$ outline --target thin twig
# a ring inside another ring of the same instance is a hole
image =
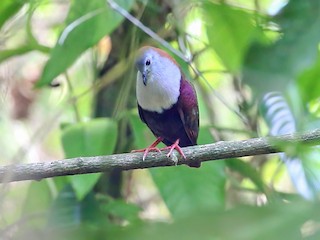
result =
[[[168,49],[176,55],[185,61],[189,63],[190,61],[190,59],[186,57],[183,53],[178,50],[173,48],[168,42],[163,39],[157,34],[147,27],[136,18],[112,0],[107,0],[107,4],[113,9],[127,19],[132,23],[143,31],[147,34],[152,38]]]
[[[70,98],[75,100],[73,101],[71,101],[72,106],[74,111],[76,121],[79,122],[81,122],[81,118],[79,110],[77,104],[77,98],[72,98]],[[65,73],[64,73],[68,87],[68,88],[70,92],[71,96],[74,96],[74,90],[73,86],[71,82],[71,80],[66,70]]]
[[[320,129],[300,134],[292,134],[269,138],[255,138],[239,141],[223,141],[211,144],[194,146],[183,148],[186,158],[186,160],[174,154],[171,158],[166,157],[166,152],[150,152],[144,162],[142,159],[142,153],[133,153],[117,154],[105,156],[87,157],[81,157],[48,162],[10,165],[0,167],[0,182],[8,182],[28,180],[39,180],[46,178],[69,175],[104,172],[111,169],[126,170],[148,168],[164,166],[175,166],[174,160],[178,159],[178,165],[190,163],[196,161],[207,161],[257,155],[275,153],[284,151],[277,147],[276,143],[282,146],[284,142],[288,144],[292,143],[296,144],[299,143],[301,144],[316,145],[320,144]],[[8,178],[7,172],[10,172],[10,178]]]

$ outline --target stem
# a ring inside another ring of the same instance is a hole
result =
[[[70,98],[73,99],[71,102],[72,105],[74,110],[75,116],[77,122],[80,122],[81,120],[80,114],[77,106],[77,98]],[[68,87],[72,96],[74,95],[74,89],[71,83],[71,81],[67,72],[64,73],[67,83]]]

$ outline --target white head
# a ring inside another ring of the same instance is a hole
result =
[[[180,94],[180,88],[181,72],[175,60],[168,54],[164,51],[160,49],[152,47],[144,47],[139,50],[139,53],[135,63],[138,70],[136,85],[136,91],[138,104],[145,110],[154,111],[160,113],[169,108],[176,103]]]

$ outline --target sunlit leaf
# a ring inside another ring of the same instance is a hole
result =
[[[243,78],[244,82],[253,88],[254,94],[260,97],[266,92],[275,91],[284,91],[290,82],[296,79],[299,74],[314,64],[317,58],[320,35],[319,27],[320,23],[320,2],[317,0],[298,0],[290,2],[284,7],[282,12],[277,17],[273,19],[279,26],[282,33],[281,38],[272,45],[268,46],[254,45],[250,50],[247,56],[245,66]]]
[[[222,4],[216,4],[205,2],[202,7],[205,14],[204,22],[206,26],[208,38],[210,46],[214,49],[226,67],[231,71],[235,72],[239,71],[242,65],[243,59],[252,41],[256,39],[257,30],[253,24],[253,15],[247,12],[237,8]]]
[[[0,7],[0,29],[1,29],[5,22],[9,19],[20,10],[23,5],[29,1],[19,0],[13,0],[15,1],[9,0],[1,0]]]
[[[50,57],[44,68],[41,79],[35,84],[39,87],[49,84],[53,79],[64,71],[75,62],[75,61],[84,51],[93,46],[103,37],[109,34],[120,24],[123,19],[121,15],[108,7],[106,1],[102,0],[93,0],[89,1],[83,0],[72,1],[66,22],[66,26],[61,33],[56,45],[51,52]],[[117,2],[125,9],[129,9],[133,5],[133,0],[118,0]]]
[[[320,57],[318,54],[318,58],[315,64],[310,68],[303,72],[299,77],[297,82],[299,87],[300,92],[303,98],[304,102],[309,102],[312,100],[317,100],[320,96]]]

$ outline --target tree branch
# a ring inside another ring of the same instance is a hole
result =
[[[61,176],[102,172],[113,169],[126,170],[148,168],[164,166],[171,166],[175,165],[174,158],[179,160],[178,165],[189,163],[193,161],[206,161],[240,157],[249,156],[282,152],[282,150],[275,146],[282,146],[290,144],[301,144],[316,145],[320,144],[320,129],[300,134],[292,134],[269,138],[255,138],[239,141],[221,141],[216,143],[182,148],[188,160],[182,159],[176,152],[171,158],[167,158],[165,152],[160,153],[156,152],[150,152],[145,161],[142,161],[142,153],[133,153],[117,154],[105,156],[87,157],[82,157],[60,160],[49,162],[9,165],[0,167],[0,182],[8,182],[28,180],[39,180],[46,178]]]

